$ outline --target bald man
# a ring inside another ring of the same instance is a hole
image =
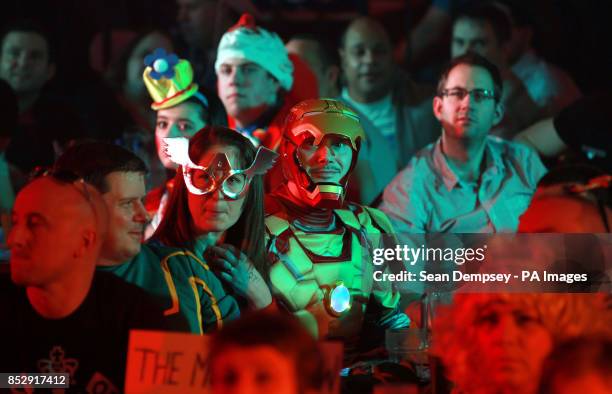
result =
[[[417,85],[394,64],[392,56],[392,43],[384,27],[373,18],[363,17],[355,20],[349,25],[342,37],[340,51],[341,63],[346,82],[341,94],[342,100],[365,116],[384,138],[382,142],[390,154],[386,158],[392,157],[396,160],[385,160],[393,165],[394,172],[391,177],[401,168],[406,165],[415,152],[435,140],[440,134],[440,128],[433,115],[430,104],[434,93],[433,86],[429,89]],[[374,174],[384,182],[383,187],[390,181],[384,172]]]
[[[123,387],[129,329],[165,329],[161,309],[139,288],[125,283],[112,275],[96,272],[95,267],[106,230],[107,217],[103,201],[94,188],[80,181],[65,182],[50,175],[30,182],[18,195],[12,213],[12,224],[8,239],[11,279],[0,277],[0,345],[5,356],[0,358],[0,371],[40,373],[61,372],[69,374],[70,388],[78,392],[89,391],[93,386],[106,388],[103,392],[121,392]]]

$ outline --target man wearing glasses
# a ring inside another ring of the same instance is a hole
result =
[[[502,81],[497,67],[480,55],[469,53],[452,60],[443,72],[438,85],[438,92],[433,101],[434,116],[442,123],[443,133],[439,139],[416,154],[409,164],[385,189],[381,208],[388,214],[397,232],[412,233],[445,232],[463,233],[516,231],[519,217],[528,206],[538,181],[547,172],[536,153],[521,146],[489,136],[489,130],[503,118],[504,109],[500,101],[502,94]]]

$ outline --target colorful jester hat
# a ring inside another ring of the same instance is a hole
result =
[[[158,48],[152,53],[146,56],[144,60],[145,68],[143,75],[143,79],[149,93],[153,101],[151,108],[155,111],[175,106],[198,94],[198,85],[193,82],[193,70],[188,60],[180,59],[174,54],[168,54],[163,48]],[[207,102],[203,101],[206,107]]]

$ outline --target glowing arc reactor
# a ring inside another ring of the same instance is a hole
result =
[[[351,305],[351,296],[349,290],[343,283],[340,283],[332,289],[330,293],[330,299],[329,306],[332,311],[338,314],[340,314],[350,309]]]

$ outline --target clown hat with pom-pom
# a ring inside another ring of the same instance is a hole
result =
[[[144,62],[146,67],[143,74],[143,79],[146,87],[153,101],[151,107],[154,111],[175,106],[198,94],[198,85],[193,82],[193,70],[188,60],[180,59],[174,54],[167,54],[164,49],[159,48],[145,57]]]

